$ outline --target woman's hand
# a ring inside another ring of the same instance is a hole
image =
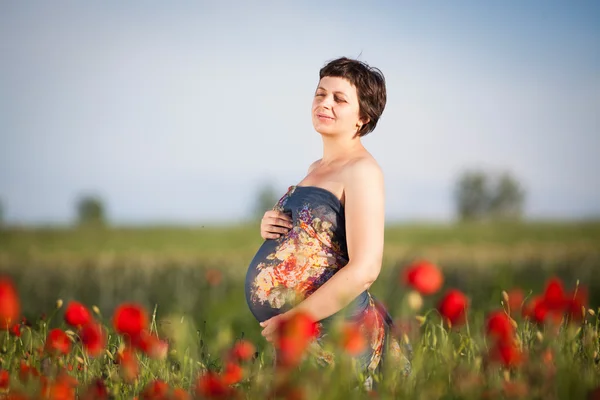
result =
[[[289,230],[293,227],[292,218],[286,214],[282,212],[274,210],[268,210],[264,215],[261,221],[261,237],[264,239],[275,239],[279,238],[283,234],[287,234]]]
[[[279,327],[280,319],[284,318],[284,314],[280,314],[260,323],[260,326],[264,328],[261,333],[266,339],[266,340],[271,343],[275,340],[277,328]]]

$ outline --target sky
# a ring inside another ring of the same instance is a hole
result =
[[[386,190],[386,218],[391,221],[451,221],[454,216],[453,187],[461,171],[474,168],[513,173],[526,191],[525,215],[530,218],[577,219],[600,217],[600,3],[592,1],[418,2],[292,1],[64,2],[0,2],[0,197],[6,222],[16,224],[68,224],[74,220],[76,199],[89,193],[103,198],[109,220],[116,224],[235,222],[248,217],[261,185],[270,184],[281,194],[291,185],[301,181],[311,163],[321,157],[323,143],[311,123],[310,108],[320,68],[328,61],[341,56],[356,58],[380,69],[385,76],[389,102],[375,130],[362,140],[384,171]]]

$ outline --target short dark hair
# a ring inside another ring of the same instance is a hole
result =
[[[374,130],[385,108],[387,97],[386,93],[385,80],[383,74],[380,70],[365,63],[357,60],[341,57],[327,63],[319,72],[320,80],[324,77],[340,77],[347,80],[356,87],[359,104],[359,113],[361,117],[369,117],[369,122],[363,125],[358,132],[358,136],[364,136]]]

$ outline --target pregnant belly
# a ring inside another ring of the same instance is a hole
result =
[[[293,237],[281,240],[266,240],[259,249],[249,266],[246,277],[246,300],[251,311],[258,321],[263,321],[288,310],[311,294],[336,273],[347,261],[343,257],[339,257],[317,240],[303,241],[301,246]]]

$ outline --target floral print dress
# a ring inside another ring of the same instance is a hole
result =
[[[273,208],[291,216],[293,220],[293,228],[286,234],[276,239],[265,240],[250,264],[246,276],[246,300],[251,311],[258,321],[261,322],[287,311],[310,295],[348,263],[348,254],[346,241],[344,208],[339,199],[328,190],[314,186],[292,186]],[[391,356],[403,358],[399,344],[390,334],[391,318],[385,309],[368,291],[364,291],[344,309],[334,315],[319,322],[319,337],[317,343],[326,336],[329,324],[338,314],[357,325],[368,341],[367,349],[358,358],[360,370],[375,372],[381,362],[386,348],[391,352]],[[333,361],[333,355],[324,351],[319,354],[320,360],[328,363]]]

